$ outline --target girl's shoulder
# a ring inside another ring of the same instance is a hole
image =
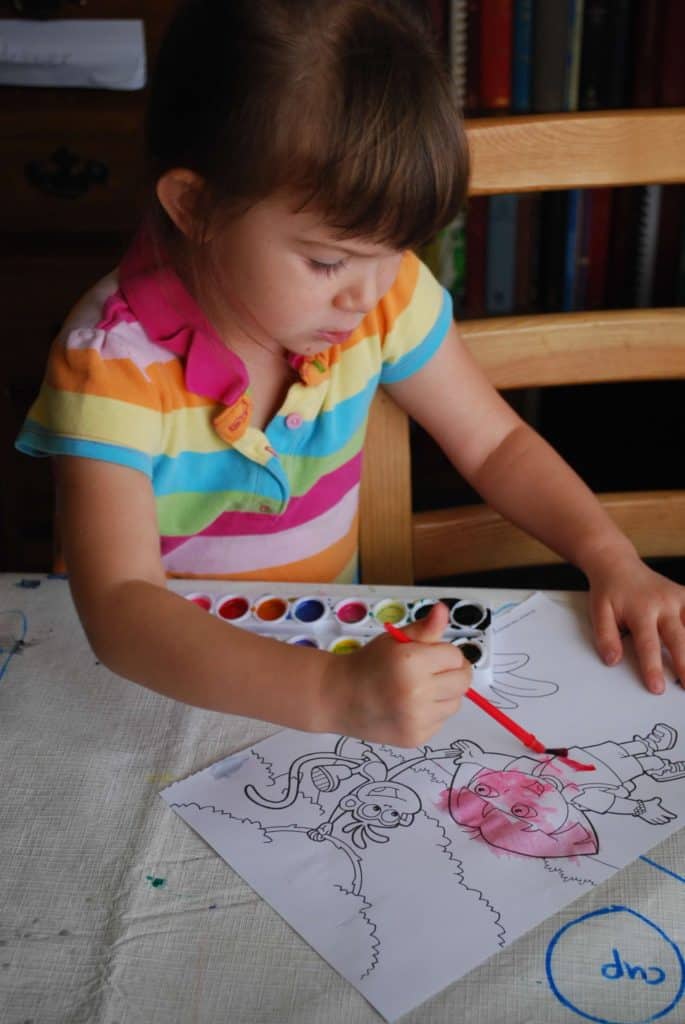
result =
[[[178,357],[151,339],[131,309],[119,285],[118,269],[99,281],[84,294],[69,313],[53,345],[48,365],[47,380],[53,387],[71,392],[86,391],[97,395],[154,407],[158,405],[158,393],[165,371],[177,376],[176,368],[171,364],[178,364]]]

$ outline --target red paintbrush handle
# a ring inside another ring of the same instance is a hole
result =
[[[546,753],[546,748],[533,734],[526,731],[478,692],[472,689],[466,691],[465,696],[482,709],[496,721],[515,736],[527,747],[539,753]]]

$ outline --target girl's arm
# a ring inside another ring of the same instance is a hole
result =
[[[628,627],[634,636],[645,682],[655,691],[663,690],[662,640],[670,650],[680,679],[685,679],[685,589],[650,570],[641,562],[629,540],[620,532],[593,494],[566,462],[533,429],[523,422],[492,386],[461,340],[453,323],[446,340],[432,359],[415,375],[387,388],[399,404],[431,434],[457,469],[496,510],[581,569],[591,584],[591,606],[598,648],[607,663],[617,663],[621,655],[620,627]]]
[[[212,710],[256,718],[307,731],[338,732],[408,747],[426,741],[457,708],[470,680],[469,667],[455,647],[438,642],[446,622],[424,620],[411,645],[400,645],[383,636],[357,654],[342,657],[261,637],[222,621],[169,590],[160,557],[155,504],[151,484],[143,473],[120,465],[68,456],[57,459],[58,514],[72,593],[83,627],[98,658],[114,672],[176,700]]]

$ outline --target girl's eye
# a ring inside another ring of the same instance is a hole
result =
[[[311,267],[316,273],[320,273],[329,276],[339,272],[345,266],[347,261],[343,259],[333,263],[327,263],[311,259],[310,258],[309,263]]]

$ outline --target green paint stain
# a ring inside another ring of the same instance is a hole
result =
[[[153,888],[159,888],[163,887],[166,883],[166,879],[149,875],[147,875],[146,878],[151,884]]]

